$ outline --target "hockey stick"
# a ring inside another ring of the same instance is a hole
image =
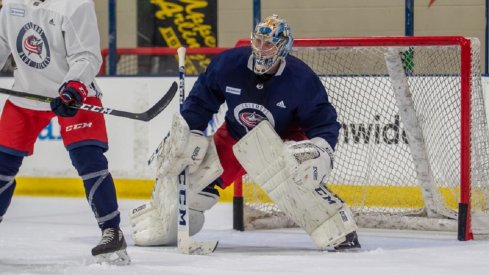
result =
[[[216,241],[195,241],[190,238],[189,227],[189,211],[187,199],[188,175],[188,168],[186,168],[178,177],[178,190],[177,194],[178,208],[178,228],[177,235],[178,239],[177,246],[179,251],[184,254],[205,255],[211,254],[217,248],[218,242]],[[186,48],[181,47],[177,50],[179,59],[179,78],[180,107],[181,109],[185,98],[185,90],[184,86],[185,74],[185,56]]]
[[[154,105],[149,109],[145,112],[139,113],[135,113],[124,111],[103,107],[87,104],[83,104],[79,107],[71,107],[74,108],[99,113],[143,121],[147,122],[155,117],[165,109],[172,100],[177,91],[178,87],[176,82],[173,82],[167,93]],[[48,103],[50,103],[53,99],[53,98],[46,96],[11,90],[3,88],[0,88],[0,93],[22,98]]]

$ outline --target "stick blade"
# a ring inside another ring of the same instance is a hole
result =
[[[218,245],[218,241],[195,241],[193,240],[189,237],[184,236],[184,237],[179,236],[178,239],[178,249],[181,253],[191,255],[208,255],[214,252],[216,249]]]
[[[147,112],[140,114],[142,118],[139,120],[148,121],[149,121],[155,117],[159,114],[169,105],[176,93],[178,89],[178,86],[176,82],[173,82],[171,86],[167,92],[154,106],[150,108]]]

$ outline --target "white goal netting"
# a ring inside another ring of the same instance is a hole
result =
[[[355,213],[360,226],[446,230],[457,230],[459,219],[465,217],[464,206],[469,205],[472,223],[461,229],[466,236],[472,233],[487,233],[489,225],[487,221],[489,205],[489,144],[486,114],[481,86],[479,41],[475,39],[430,38],[346,39],[331,39],[298,41],[291,54],[298,57],[305,62],[319,75],[338,114],[338,119],[342,126],[336,152],[334,169],[326,185],[349,205]],[[252,180],[245,177],[243,183],[245,206],[245,227],[250,228],[284,227],[292,225]],[[463,208],[459,218],[459,203]]]

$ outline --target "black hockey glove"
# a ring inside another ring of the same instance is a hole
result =
[[[78,107],[82,105],[88,94],[88,90],[83,83],[76,81],[69,81],[62,85],[59,90],[59,97],[54,98],[50,104],[52,111],[57,115],[61,117],[72,117],[76,115],[78,111],[78,109],[72,107]]]

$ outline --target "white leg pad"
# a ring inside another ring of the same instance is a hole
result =
[[[158,240],[162,239],[165,233],[163,232],[161,224],[163,223],[158,212],[153,206],[151,202],[150,202],[133,209],[129,215],[130,220],[132,229],[132,237],[136,245],[148,246],[153,245],[158,245],[160,241]]]
[[[136,245],[144,246],[171,245],[176,243],[177,227],[177,218],[176,209],[177,205],[176,188],[176,182],[175,177],[165,177],[167,178],[157,179],[153,190],[152,201],[141,206],[133,209],[129,217],[131,222],[132,232],[132,237]]]
[[[133,239],[136,245],[146,246],[167,245],[175,245],[177,241],[177,177],[173,176],[165,176],[160,172],[153,189],[151,202],[145,204],[139,207],[133,209],[129,216],[131,222]],[[198,233],[202,228],[205,220],[203,212],[209,209],[217,203],[219,197],[211,193],[201,191],[222,174],[223,169],[220,163],[214,143],[211,142],[204,158],[197,171],[189,175],[189,187],[188,194],[189,206],[190,236]]]
[[[286,215],[306,231],[321,250],[336,245],[344,241],[347,234],[355,231],[357,227],[349,209],[341,200],[336,197],[324,186],[318,186],[300,185],[292,180],[293,176],[287,164],[290,160],[284,158],[283,150],[284,146],[282,141],[267,121],[261,123],[240,140],[233,148],[235,155],[248,173],[260,186]]]
[[[320,225],[313,231],[309,234],[318,247],[322,249],[325,249],[329,247],[334,247],[346,240],[345,236],[350,233],[357,230],[357,226],[352,213],[350,209],[347,205],[343,204],[342,208],[336,213],[331,217]]]
[[[131,222],[132,232],[132,236],[135,244],[141,246],[175,245],[177,241],[177,235],[176,188],[172,191],[173,181],[166,179],[158,183],[158,187],[164,186],[164,188],[158,188],[154,190],[160,192],[155,196],[159,201],[155,200],[133,209],[129,217]],[[214,194],[202,191],[198,193],[190,191],[189,196],[190,203],[189,208],[190,225],[189,230],[191,236],[197,233],[202,229],[205,219],[203,212],[209,209],[217,203],[219,197]]]

